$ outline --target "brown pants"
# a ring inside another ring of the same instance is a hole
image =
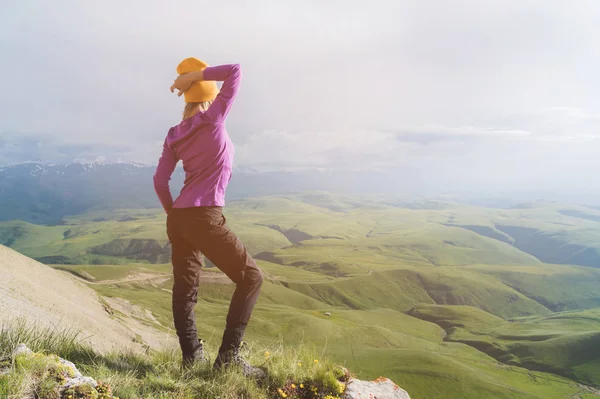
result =
[[[199,278],[201,265],[200,257],[202,253],[237,285],[231,301],[226,321],[226,328],[223,336],[220,352],[240,344],[258,297],[263,280],[263,275],[243,244],[228,227],[221,207],[196,207],[194,208],[174,208],[169,211],[167,218],[167,232],[171,244],[174,281],[172,302],[174,323],[184,357],[191,356],[200,345],[197,334],[194,307],[197,302]]]

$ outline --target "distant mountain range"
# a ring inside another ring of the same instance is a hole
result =
[[[152,188],[152,173],[151,168],[134,164],[84,164],[50,165],[35,163],[25,163],[0,169],[0,220],[10,220],[17,219],[42,224],[50,224],[59,223],[64,216],[81,213],[94,207],[110,208],[116,206],[142,208],[158,206]]]
[[[0,221],[13,220],[17,219],[39,224],[58,224],[64,216],[82,213],[92,209],[102,209],[155,208],[160,206],[153,188],[153,177],[155,166],[132,163],[77,163],[58,165],[30,162],[0,168]],[[260,173],[244,170],[235,170],[227,192],[227,200],[231,200],[256,196],[323,190],[340,193],[353,194],[377,192],[390,194],[397,190],[385,174],[369,172],[320,172],[316,171],[296,172],[278,172]],[[171,192],[176,196],[183,185],[184,173],[182,169],[177,168],[171,180]]]
[[[21,220],[38,224],[59,224],[65,216],[83,213],[93,209],[103,210],[156,208],[160,207],[153,186],[154,166],[135,163],[76,163],[55,165],[35,162],[30,162],[8,166],[0,167],[0,221]],[[227,191],[227,201],[251,197],[319,191],[353,196],[387,198],[390,205],[409,207],[422,207],[424,202],[457,201],[478,206],[502,208],[520,206],[540,197],[533,194],[489,197],[483,194],[473,194],[458,196],[441,196],[442,188],[429,187],[427,180],[408,175],[408,171],[379,172],[371,171],[314,170],[296,171],[259,172],[238,167],[234,172]],[[172,177],[171,189],[175,198],[183,185],[184,171],[179,166]],[[438,206],[432,203],[425,207]]]

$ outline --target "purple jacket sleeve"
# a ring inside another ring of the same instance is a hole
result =
[[[166,140],[165,141],[163,147],[163,151],[154,176],[154,187],[160,201],[165,211],[168,213],[173,206],[173,199],[170,191],[169,182],[172,174],[177,164],[178,160],[174,153],[169,147]]]
[[[209,108],[205,113],[212,121],[219,123],[223,123],[236,97],[240,85],[242,74],[240,64],[231,64],[204,68],[204,80],[217,81],[224,81],[219,93]]]

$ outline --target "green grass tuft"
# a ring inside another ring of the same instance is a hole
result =
[[[22,342],[35,349],[33,355],[19,355],[5,367],[0,378],[0,395],[22,397],[35,392],[40,398],[60,399],[58,388],[69,374],[68,368],[59,364],[55,353],[74,362],[82,373],[95,379],[102,384],[97,388],[83,387],[66,391],[61,398],[109,399],[114,396],[123,399],[182,398],[268,398],[283,397],[280,392],[289,392],[288,397],[334,398],[338,397],[346,375],[341,368],[321,357],[315,349],[307,346],[286,347],[282,344],[266,346],[250,346],[247,350],[247,360],[267,371],[268,380],[259,382],[244,377],[240,371],[232,368],[222,371],[214,371],[210,364],[197,365],[187,371],[180,370],[181,358],[178,349],[152,351],[148,354],[115,352],[101,354],[86,346],[78,344],[76,338],[67,332],[53,329],[38,329],[20,322],[12,326],[4,326],[0,332],[0,357],[6,359],[18,344]],[[303,391],[298,388],[293,392],[292,385],[300,388],[301,384],[307,388]],[[209,348],[209,356],[214,360],[216,353]]]

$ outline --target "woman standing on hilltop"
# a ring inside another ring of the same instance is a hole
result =
[[[240,365],[247,376],[262,376],[263,371],[248,364],[240,355],[240,348],[245,330],[258,297],[263,279],[262,273],[242,243],[226,224],[226,219],[222,213],[227,185],[231,177],[234,149],[225,127],[225,121],[236,97],[241,79],[241,67],[236,64],[211,67],[196,58],[187,58],[177,66],[178,76],[171,87],[171,92],[178,89],[178,97],[183,94],[186,102],[181,123],[169,129],[154,178],[154,186],[163,207],[167,213],[167,233],[171,244],[174,279],[172,302],[174,322],[183,355],[183,367],[190,367],[196,361],[207,362],[202,341],[198,339],[195,320],[194,307],[197,301],[201,254],[205,255],[237,285],[231,301],[221,345],[214,364],[215,368],[232,365]],[[174,202],[169,187],[169,181],[179,159],[183,162],[185,181],[179,196]],[[219,92],[216,81],[223,81]]]

